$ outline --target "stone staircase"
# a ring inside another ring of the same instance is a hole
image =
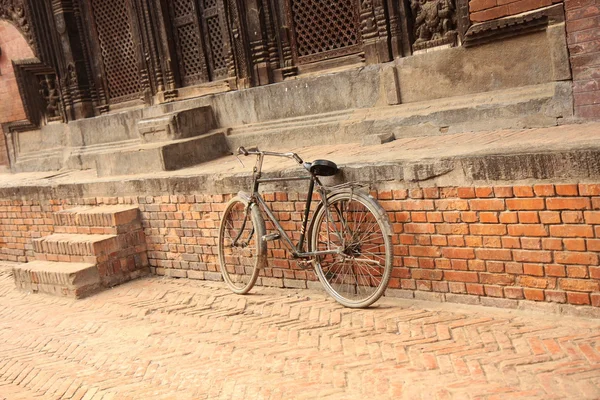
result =
[[[42,292],[62,296],[81,298],[99,291],[144,275],[149,272],[145,238],[139,215],[139,210],[136,206],[122,205],[106,205],[102,206],[84,206],[56,212],[53,216],[55,228],[54,234],[36,239],[33,243],[36,260],[13,268],[13,273],[17,288],[33,292]]]

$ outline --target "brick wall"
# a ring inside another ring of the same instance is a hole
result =
[[[469,0],[470,21],[475,22],[484,22],[508,16],[514,15],[544,7],[561,2],[561,0]]]
[[[572,66],[575,109],[576,116],[588,119],[600,119],[600,0],[565,0],[567,37]]]
[[[461,302],[477,302],[510,307],[520,300],[600,307],[600,184],[543,185],[382,190],[374,193],[388,212],[394,231],[395,266],[389,292],[393,295],[435,298]],[[148,248],[148,256],[153,270],[156,274],[203,279],[219,279],[215,242],[221,213],[230,196],[184,195],[178,196],[155,196],[98,198],[41,202],[0,201],[0,260],[24,261],[33,257],[32,238],[53,232],[52,212],[78,204],[138,204],[141,210]],[[263,284],[293,287],[317,287],[315,273],[300,269],[278,242],[269,242],[269,267],[262,271]],[[304,198],[296,193],[272,193],[264,196],[279,216],[284,226],[298,234]]]
[[[0,57],[0,125],[4,123],[22,120],[26,118],[12,66],[12,60],[23,59],[34,57],[34,54],[24,38],[20,33],[17,28],[6,21],[0,19],[0,48],[1,52]],[[9,164],[4,134],[0,128],[0,161],[0,166]]]

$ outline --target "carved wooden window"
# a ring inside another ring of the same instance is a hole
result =
[[[307,63],[361,52],[362,39],[360,34],[359,11],[358,1],[352,0],[325,1],[321,0],[288,0],[288,19],[293,23],[293,41],[292,46],[299,63]]]
[[[225,16],[225,12],[223,0],[201,0],[203,4],[203,12],[205,35],[209,49],[209,63],[212,80],[222,79],[227,77],[228,67],[228,57],[230,44],[229,39],[228,28]]]
[[[173,0],[170,7],[171,19],[179,63],[179,71],[182,83],[185,86],[204,82],[208,81],[208,73],[205,59],[201,34],[201,28],[199,22],[196,0]]]
[[[141,91],[140,72],[136,50],[133,38],[133,28],[130,13],[129,1],[119,0],[92,0],[91,2],[104,71],[108,89],[109,98],[111,102],[127,101],[138,97]]]

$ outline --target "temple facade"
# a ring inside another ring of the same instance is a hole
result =
[[[597,70],[599,45],[598,6],[596,1],[462,0],[347,0],[335,1],[291,0],[0,0],[0,121],[3,131],[0,165],[17,164],[19,154],[27,154],[28,144],[45,142],[43,146],[33,146],[32,151],[73,146],[73,141],[59,124],[232,91],[238,91],[370,65],[392,65],[394,70],[380,73],[386,105],[404,104],[542,83],[546,75],[551,82],[569,82],[565,110],[554,116],[564,123],[570,118],[597,119],[600,113],[600,95]],[[381,100],[357,102],[341,107],[347,110],[380,104]],[[231,121],[217,115],[223,128],[245,124],[246,119]],[[493,70],[494,57],[489,58],[484,49],[506,63]],[[290,112],[283,110],[272,120],[283,118]],[[306,94],[313,99],[324,97],[317,92]],[[540,56],[540,46],[551,49]],[[529,60],[527,52],[536,56],[538,61]],[[48,169],[64,168],[55,162]],[[214,113],[220,114],[217,105],[211,104]],[[348,79],[339,85],[353,86]],[[445,50],[439,57],[430,53]],[[21,135],[24,131],[42,133]],[[534,78],[530,70],[540,72]],[[359,98],[361,93],[349,93]]]

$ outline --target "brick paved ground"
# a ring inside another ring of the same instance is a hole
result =
[[[185,399],[228,398],[249,399],[332,398],[355,399],[389,398],[404,399],[500,399],[527,398],[560,399],[600,399],[600,321],[486,308],[385,299],[376,309],[352,310],[342,308],[319,292],[257,288],[251,296],[234,296],[220,283],[151,277],[132,282],[81,301],[16,292],[8,269],[0,267],[0,399]]]

